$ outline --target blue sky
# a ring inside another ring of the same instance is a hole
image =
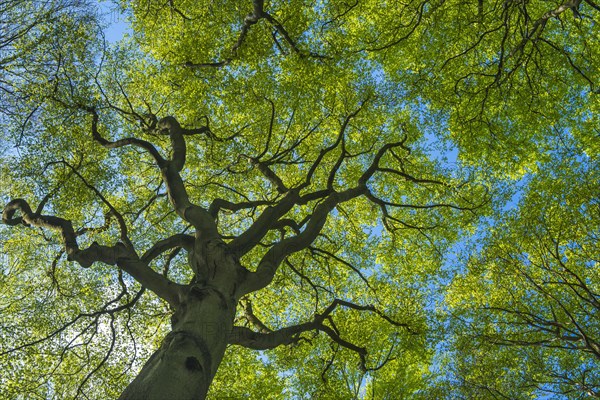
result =
[[[104,22],[108,25],[104,30],[104,32],[106,39],[109,43],[114,43],[121,39],[125,33],[129,30],[129,24],[126,20],[125,16],[121,14],[117,6],[115,6],[111,1],[101,0],[99,3],[100,10],[104,18]]]

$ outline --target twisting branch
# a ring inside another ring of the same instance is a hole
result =
[[[221,61],[204,63],[196,63],[189,61],[184,64],[186,67],[193,68],[208,68],[206,67],[221,68],[231,63],[231,62],[237,54],[238,49],[242,46],[248,34],[250,28],[258,22],[263,16],[263,10],[264,0],[253,0],[253,12],[248,14],[244,19],[240,33],[236,42],[230,50],[230,56]]]
[[[336,299],[320,314],[316,314],[313,321],[291,326],[277,330],[271,330],[265,326],[260,322],[259,326],[262,332],[255,332],[248,328],[244,327],[235,326],[230,334],[229,343],[243,346],[248,348],[261,350],[270,349],[283,345],[288,345],[298,343],[302,338],[300,334],[311,331],[320,331],[325,333],[336,343],[340,346],[356,352],[359,356],[361,361],[361,366],[364,371],[369,370],[366,365],[367,349],[356,345],[342,338],[339,333],[333,322],[332,314],[338,306],[353,309],[359,311],[369,311],[375,313],[388,322],[395,326],[404,328],[411,333],[415,333],[407,324],[397,322],[387,316],[371,305],[365,306],[338,299]]]
[[[563,13],[568,10],[572,10],[575,16],[579,16],[579,11],[578,11],[581,1],[582,0],[569,0],[564,3],[560,5],[556,8],[548,11],[543,14],[540,18],[535,21],[531,27],[527,32],[522,42],[522,43],[518,46],[522,48],[527,41],[533,38],[534,40],[540,37],[542,33],[545,28],[548,21],[552,18],[556,18]]]
[[[92,135],[95,140],[106,148],[116,148],[131,145],[139,147],[147,151],[153,158],[161,171],[163,181],[167,188],[168,197],[176,212],[180,217],[194,226],[199,234],[207,239],[219,237],[215,221],[205,209],[190,202],[186,189],[180,174],[186,160],[186,144],[183,136],[209,132],[208,126],[196,129],[183,129],[176,119],[170,116],[161,119],[157,124],[157,129],[160,134],[168,135],[171,141],[172,155],[170,159],[164,159],[152,144],[143,140],[132,138],[110,141],[101,136],[98,129],[99,116],[94,108],[84,107],[92,116]]]
[[[395,148],[399,147],[406,150],[410,152],[409,148],[405,146],[405,143],[408,138],[409,137],[405,135],[403,139],[398,142],[388,143],[381,147],[375,156],[371,164],[365,171],[359,179],[359,185],[366,185],[366,183],[377,171],[381,170],[379,164],[383,156],[389,151]]]
[[[98,250],[99,245],[95,244],[84,250],[79,249],[76,239],[76,235],[72,225],[71,221],[57,217],[33,213],[28,203],[23,199],[13,199],[4,208],[2,217],[3,223],[12,226],[22,224],[29,227],[31,226],[56,230],[60,231],[67,256],[69,261],[77,261],[84,267],[89,267],[95,261],[99,261],[101,256],[106,260],[108,264],[114,264],[116,260],[115,249],[108,249],[104,252]],[[20,212],[21,217],[15,217],[16,212]]]
[[[384,314],[373,305],[367,305],[365,306],[338,299],[335,299],[329,307],[325,310],[324,315],[329,315],[334,311],[336,307],[340,306],[353,309],[360,311],[369,311],[374,313],[385,320],[389,323],[395,326],[405,328],[409,333],[416,334],[417,332],[411,329],[409,325],[405,323],[400,323],[390,318]]]
[[[229,343],[246,347],[247,348],[258,350],[265,350],[272,349],[281,345],[288,345],[296,343],[300,340],[299,334],[316,329],[313,323],[305,323],[307,324],[297,325],[290,327],[277,330],[267,334],[255,332],[246,327],[234,326],[229,337]]]
[[[129,248],[120,242],[112,246],[99,245],[96,241],[86,249],[80,249],[77,242],[77,236],[70,221],[59,217],[34,213],[27,202],[22,199],[14,199],[5,206],[2,217],[3,222],[8,225],[13,226],[20,224],[54,230],[60,232],[68,261],[75,261],[85,268],[89,267],[95,262],[102,262],[109,265],[116,265],[129,274],[143,286],[149,289],[174,306],[179,300],[178,291],[179,286],[152,270],[146,263],[139,259],[134,250]],[[17,212],[21,213],[19,217],[15,216]]]
[[[168,197],[176,212],[180,217],[191,224],[196,228],[197,234],[202,235],[204,239],[219,238],[216,224],[214,220],[207,210],[197,205],[191,203],[180,173],[186,161],[186,145],[183,136],[184,132],[177,120],[173,117],[169,116],[162,119],[158,122],[158,128],[160,133],[168,135],[171,141],[172,149],[172,156],[163,166],[159,166],[161,170],[163,180],[167,188]]]

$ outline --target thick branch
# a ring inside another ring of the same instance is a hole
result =
[[[231,243],[233,250],[241,256],[246,253],[259,243],[266,233],[278,225],[278,221],[295,205],[305,204],[312,200],[324,198],[334,193],[332,187],[305,195],[299,197],[299,192],[310,185],[313,175],[325,156],[337,147],[342,143],[342,161],[345,154],[343,146],[344,141],[343,139],[350,122],[362,110],[369,99],[367,99],[353,112],[346,116],[341,126],[337,137],[334,143],[319,152],[319,154],[309,170],[304,181],[299,187],[290,190],[284,185],[282,181],[269,167],[268,162],[261,162],[256,159],[251,159],[260,171],[277,189],[281,193],[286,193],[286,196],[275,206],[266,208],[256,221],[241,235]],[[332,172],[333,175],[337,169],[342,164],[340,160]],[[265,149],[261,154],[265,153],[267,149]],[[272,118],[274,112],[272,107]],[[334,178],[330,177],[330,181]]]
[[[232,331],[229,338],[229,343],[238,345],[257,350],[263,350],[272,349],[281,345],[287,345],[297,343],[300,339],[299,335],[304,332],[314,330],[316,326],[315,322],[305,323],[306,324],[297,325],[277,330],[267,334],[255,332],[248,328],[244,327],[235,326]]]
[[[406,136],[400,141],[383,145],[375,155],[374,159],[358,180],[358,186],[339,192],[333,190],[330,177],[328,184],[329,188],[302,196],[295,194],[310,183],[312,174],[326,154],[343,142],[344,132],[351,118],[361,110],[359,109],[345,119],[335,143],[327,148],[321,151],[308,173],[305,181],[300,187],[293,190],[276,206],[267,208],[255,223],[243,234],[232,242],[236,249],[243,249],[242,254],[248,251],[259,242],[262,237],[271,229],[276,226],[279,219],[296,204],[305,204],[312,199],[323,199],[310,216],[304,230],[295,236],[285,239],[272,246],[262,259],[255,273],[250,274],[243,288],[242,293],[247,293],[261,289],[270,283],[281,262],[288,256],[309,247],[324,226],[327,216],[338,204],[363,195],[370,195],[367,183],[377,171],[388,172],[388,169],[380,167],[381,158],[389,151],[395,159],[399,157],[393,153],[393,149],[399,147],[410,153],[410,149],[405,146]],[[444,184],[443,182],[432,180],[415,178],[403,172],[397,173],[406,179],[416,183],[437,184]],[[339,159],[334,168],[339,167]],[[378,203],[385,209],[385,204]]]
[[[362,186],[346,190],[342,192],[333,192],[320,204],[316,207],[305,228],[301,233],[289,238],[283,240],[272,247],[265,255],[260,262],[256,272],[250,274],[247,280],[242,286],[242,292],[247,293],[262,289],[270,283],[281,262],[289,255],[306,248],[315,240],[323,227],[330,212],[334,209],[336,205],[357,197],[365,193],[366,187]]]
[[[184,132],[177,120],[173,117],[169,116],[162,119],[158,122],[158,129],[164,134],[168,134],[171,140],[173,152],[171,159],[160,166],[163,180],[167,188],[168,197],[176,212],[180,217],[194,226],[199,234],[207,239],[219,237],[216,224],[214,220],[207,210],[197,205],[191,203],[180,173],[184,166],[186,159],[186,144],[183,136]]]
[[[277,205],[267,207],[249,228],[237,238],[233,240],[230,244],[231,249],[237,254],[241,256],[251,250],[267,233],[277,221],[289,211],[297,202],[299,198],[297,191],[290,191]]]
[[[386,316],[374,307],[370,305],[364,306],[338,299],[336,299],[320,314],[316,314],[313,321],[291,326],[270,332],[267,328],[263,329],[263,333],[256,332],[244,327],[235,326],[232,331],[229,338],[229,343],[243,346],[252,349],[261,350],[272,349],[281,345],[288,345],[296,343],[301,339],[300,334],[314,330],[324,332],[337,344],[357,353],[361,360],[361,366],[363,370],[367,370],[366,363],[367,349],[356,345],[342,338],[333,324],[331,315],[336,308],[340,306],[360,311],[370,311],[376,313],[390,323],[396,326],[405,328],[412,333],[407,324],[399,323]],[[333,327],[326,325],[324,321],[328,321]]]
[[[272,204],[273,202],[265,200],[248,201],[246,202],[235,203],[219,198],[215,198],[211,204],[208,210],[209,214],[214,218],[217,218],[219,212],[223,209],[228,210],[234,212],[244,209],[253,209],[259,206],[268,205]]]
[[[161,254],[171,249],[176,248],[183,248],[187,251],[190,251],[193,247],[194,243],[194,239],[192,236],[184,234],[177,234],[165,239],[160,241],[156,243],[148,250],[144,254],[141,258],[142,261],[149,264],[153,260]]]
[[[22,199],[14,199],[5,206],[2,217],[4,223],[11,226],[20,224],[60,231],[68,261],[75,261],[85,268],[89,267],[95,262],[100,262],[110,265],[116,265],[135,279],[142,285],[173,305],[178,303],[178,285],[152,270],[145,262],[139,259],[133,249],[129,249],[122,242],[111,246],[100,245],[95,242],[86,249],[79,249],[76,237],[71,221],[58,217],[33,213],[28,203]],[[17,211],[21,213],[21,217],[14,217]]]

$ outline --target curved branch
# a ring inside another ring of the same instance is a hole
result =
[[[300,335],[303,333],[314,330],[323,332],[329,336],[331,340],[343,347],[353,351],[359,355],[361,362],[361,367],[364,371],[368,370],[366,363],[367,349],[356,345],[342,338],[332,322],[331,315],[336,308],[340,306],[360,311],[369,311],[374,312],[391,324],[395,326],[406,328],[410,333],[414,333],[407,324],[397,322],[388,317],[371,305],[364,306],[338,299],[335,299],[324,311],[322,314],[315,314],[313,321],[291,326],[277,330],[271,331],[265,326],[262,333],[257,332],[245,327],[234,326],[229,338],[229,343],[243,346],[252,349],[261,350],[272,349],[281,345],[288,345],[297,343],[302,339]],[[327,320],[333,327],[323,324]],[[387,357],[389,360],[390,354]]]
[[[473,211],[482,206],[478,205],[470,207],[459,206],[454,204],[440,203],[434,203],[422,205],[414,204],[400,203],[390,202],[379,198],[374,195],[369,191],[366,193],[366,197],[374,203],[380,206],[388,206],[396,208],[407,208],[415,210],[425,210],[439,208],[447,208],[462,211]]]
[[[248,276],[247,280],[242,284],[241,293],[249,293],[264,288],[271,282],[280,264],[287,256],[304,249],[311,245],[318,235],[323,227],[330,212],[334,209],[337,204],[350,200],[364,194],[366,190],[366,186],[359,186],[340,192],[333,192],[320,204],[316,207],[307,224],[305,229],[300,233],[292,237],[285,239],[271,247],[263,257],[260,262],[256,271]]]
[[[202,235],[206,239],[219,238],[216,224],[213,218],[208,211],[201,207],[190,202],[189,197],[181,176],[179,172],[183,169],[186,159],[186,144],[183,136],[184,132],[177,120],[171,116],[160,119],[157,125],[162,134],[168,134],[172,143],[173,153],[171,159],[160,165],[163,180],[167,188],[168,197],[176,212],[181,218],[193,225],[196,229],[198,234]]]
[[[341,258],[329,251],[312,246],[308,246],[310,251],[316,253],[321,254],[321,256],[327,260],[330,258],[347,267],[353,270],[357,274],[358,274],[362,281],[366,284],[368,288],[374,291],[373,287],[370,284],[368,280],[364,275],[358,268],[347,261]]]
[[[32,212],[28,203],[22,199],[14,199],[8,203],[4,209],[2,219],[5,224],[12,226],[20,224],[60,231],[68,261],[75,261],[85,268],[89,267],[95,262],[100,262],[110,265],[115,265],[129,274],[144,287],[152,291],[172,305],[176,305],[179,301],[179,285],[178,285],[152,270],[144,261],[140,260],[134,250],[119,242],[112,246],[99,245],[96,241],[86,249],[80,249],[77,242],[77,236],[70,221],[59,217],[37,214]],[[14,217],[17,211],[21,213],[21,217]]]
[[[274,204],[272,201],[264,200],[249,201],[245,202],[235,203],[219,198],[215,198],[211,204],[208,209],[209,214],[216,219],[220,210],[225,209],[234,212],[244,209],[254,209],[259,206],[268,205]]]
[[[401,141],[392,143],[388,143],[381,147],[375,156],[370,166],[365,171],[359,179],[359,185],[365,185],[367,181],[371,178],[376,171],[380,170],[379,164],[382,158],[388,150],[391,150],[397,147],[400,147],[409,152],[411,152],[409,148],[405,146],[405,143],[408,138],[409,137],[405,135]]]
[[[142,261],[149,264],[150,262],[163,253],[171,249],[176,248],[183,248],[189,252],[193,247],[194,243],[194,239],[192,236],[184,234],[177,234],[167,238],[155,243],[150,249],[148,249],[140,259]]]
[[[110,141],[106,139],[99,133],[98,128],[99,116],[96,110],[89,107],[84,109],[92,115],[92,125],[91,127],[93,139],[107,149],[111,149],[118,148],[130,145],[138,147],[149,153],[153,158],[158,166],[161,167],[164,165],[165,161],[156,148],[150,143],[144,140],[129,137],[129,138],[122,139],[115,141]]]

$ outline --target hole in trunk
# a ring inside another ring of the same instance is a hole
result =
[[[188,370],[193,372],[202,370],[202,366],[201,365],[196,357],[190,356],[191,357],[187,357],[185,361],[185,365]]]

